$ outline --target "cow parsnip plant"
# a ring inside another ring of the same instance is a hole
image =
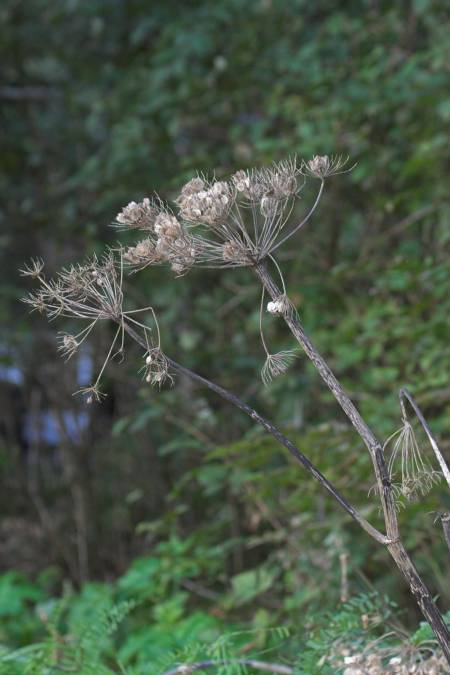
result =
[[[327,181],[330,177],[345,171],[346,159],[315,156],[310,161],[291,159],[260,170],[238,171],[228,180],[208,180],[201,175],[191,179],[182,189],[176,202],[177,210],[171,208],[158,198],[129,203],[117,216],[117,223],[124,228],[142,230],[146,236],[134,246],[115,254],[110,252],[102,259],[92,258],[87,264],[73,266],[63,271],[53,280],[46,280],[43,262],[37,259],[22,269],[22,274],[37,279],[40,290],[26,298],[26,302],[52,320],[60,316],[88,323],[76,334],[66,333],[61,336],[61,349],[69,357],[74,354],[98,323],[105,320],[113,322],[117,327],[103,365],[95,382],[81,391],[88,403],[101,400],[100,379],[110,359],[123,352],[126,333],[144,349],[142,368],[146,382],[159,385],[172,378],[172,372],[183,374],[214,391],[260,424],[285,447],[336,500],[367,533],[387,549],[407,582],[410,590],[450,663],[450,637],[448,629],[430,592],[418,573],[404,546],[399,528],[397,511],[400,500],[421,499],[443,475],[450,488],[450,473],[436,440],[412,396],[404,388],[399,392],[403,426],[382,444],[369,427],[333,372],[307,335],[293,303],[289,298],[280,266],[274,253],[308,223],[317,209]],[[298,344],[311,361],[365,445],[372,460],[375,481],[374,490],[379,499],[384,518],[386,534],[375,528],[321,473],[301,451],[278,429],[233,393],[171,359],[162,351],[161,334],[155,311],[151,305],[132,310],[126,310],[123,283],[125,262],[138,269],[166,262],[179,277],[195,266],[218,267],[249,267],[261,283],[260,332],[266,359],[260,375],[267,385],[273,377],[284,373],[293,355],[290,351],[270,354],[263,332],[263,316],[265,293],[271,298],[266,311],[284,320]],[[433,469],[429,460],[423,458],[407,416],[406,403],[412,408],[428,437],[437,466]],[[291,220],[293,206],[309,178],[318,181],[319,186],[312,204],[299,221]],[[446,514],[442,519],[444,534],[450,548],[449,519]],[[151,313],[153,326],[137,318],[142,313]],[[386,458],[389,443],[396,437],[390,458]],[[280,278],[276,283],[270,271],[272,265]]]

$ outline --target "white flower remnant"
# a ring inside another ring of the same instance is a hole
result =
[[[284,316],[290,315],[295,309],[287,296],[284,294],[279,296],[279,297],[272,301],[268,302],[267,307],[267,312],[273,315]]]

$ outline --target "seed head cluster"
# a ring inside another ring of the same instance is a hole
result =
[[[127,312],[123,310],[123,262],[137,270],[155,264],[169,264],[176,275],[182,275],[195,265],[215,267],[253,266],[270,256],[275,264],[272,253],[304,225],[314,212],[320,199],[326,178],[343,170],[346,160],[324,156],[316,156],[308,162],[291,159],[274,164],[268,168],[236,171],[228,180],[209,180],[203,176],[195,176],[183,186],[172,209],[159,198],[144,198],[141,202],[130,201],[115,218],[118,227],[142,231],[144,238],[120,253],[120,266],[111,251],[100,260],[95,256],[84,265],[73,265],[61,271],[55,279],[48,280],[44,274],[44,262],[37,258],[20,272],[40,282],[38,291],[29,295],[25,300],[33,309],[46,314],[50,320],[60,317],[87,321],[87,325],[77,334],[61,333],[58,338],[60,352],[68,359],[75,354],[100,320],[113,321],[118,327],[105,361],[95,384],[82,390],[88,402],[101,400],[103,395],[98,388],[99,380],[108,361],[123,350],[124,336],[127,326],[139,331],[148,348],[145,357],[145,381],[159,385],[170,378],[167,359],[161,350],[159,328],[155,313],[151,307]],[[264,340],[262,329],[263,305],[261,301],[260,318],[261,341],[267,356],[262,371],[262,379],[266,384],[286,370],[296,353],[286,350],[271,355]],[[319,179],[319,185],[315,199],[300,222],[290,222],[293,208],[309,178]],[[282,278],[283,294],[267,303],[268,314],[291,317],[295,310],[286,293]],[[151,329],[136,319],[135,313],[151,310],[158,337],[156,344],[152,338]],[[122,346],[114,352],[115,344],[120,337]]]
[[[44,266],[41,261],[33,261],[21,270],[21,274],[39,281],[39,288],[37,292],[30,294],[23,300],[34,309],[46,314],[50,320],[60,316],[70,318],[96,320],[121,319],[123,298],[121,281],[118,275],[114,258],[111,252],[99,260],[95,255],[84,265],[73,265],[62,270],[55,279],[47,280],[43,273]],[[69,343],[66,339],[65,349],[69,347]]]
[[[137,310],[123,311],[123,268],[122,259],[116,260],[113,253],[109,253],[99,260],[95,255],[84,265],[75,265],[61,271],[55,279],[47,280],[44,274],[44,266],[41,260],[33,260],[21,270],[22,275],[30,277],[40,282],[38,292],[29,294],[23,301],[34,309],[46,314],[50,320],[63,317],[73,320],[82,320],[86,324],[82,330],[75,334],[64,332],[58,335],[58,350],[68,359],[78,352],[80,347],[100,321],[112,321],[116,326],[116,331],[108,352],[95,383],[76,392],[83,395],[87,403],[99,402],[106,396],[99,388],[100,379],[108,362],[118,354],[123,355],[124,337],[127,326],[140,333],[148,348],[146,360],[146,381],[160,386],[167,379],[172,380],[169,373],[168,362],[160,347],[160,336],[158,323],[153,308],[149,307]],[[152,329],[136,319],[136,314],[143,311],[152,313],[158,337],[156,345],[153,341]],[[126,214],[127,219],[136,214],[143,219],[144,211],[135,205]],[[161,226],[168,227],[170,233],[171,222],[160,220]],[[151,212],[147,208],[145,218]],[[116,345],[120,338],[120,345],[117,350]]]
[[[218,267],[254,265],[268,256],[296,232],[311,217],[321,196],[325,178],[342,171],[346,161],[339,157],[333,158],[316,156],[308,162],[291,159],[277,163],[269,168],[237,171],[229,180],[209,181],[203,176],[194,177],[185,184],[175,202],[176,213],[168,209],[160,199],[145,198],[141,203],[131,202],[116,217],[118,226],[145,231],[147,237],[124,253],[124,259],[138,269],[152,264],[168,263],[177,274],[182,274],[195,265]],[[316,199],[299,224],[292,221],[291,216],[295,203],[299,198],[308,177],[320,180]]]

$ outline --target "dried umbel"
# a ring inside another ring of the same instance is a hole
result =
[[[74,320],[87,322],[83,329],[75,334],[65,332],[58,335],[59,349],[65,357],[69,358],[75,354],[100,321],[112,321],[117,327],[108,351],[95,383],[76,392],[84,396],[87,403],[100,402],[106,395],[99,390],[99,383],[108,362],[117,355],[123,355],[124,339],[126,328],[131,326],[143,336],[148,347],[147,358],[152,358],[152,364],[146,364],[150,377],[147,381],[160,386],[167,378],[171,379],[168,370],[168,362],[161,350],[159,327],[153,307],[146,307],[136,310],[123,311],[123,260],[117,261],[111,251],[100,259],[94,256],[84,265],[74,265],[62,270],[54,280],[47,280],[43,273],[44,267],[42,261],[33,261],[20,272],[24,275],[32,277],[39,282],[40,287],[37,293],[31,294],[23,300],[33,308],[45,313],[51,321],[59,316]],[[156,345],[153,340],[151,328],[134,317],[141,312],[151,313],[157,334]],[[116,347],[120,339],[120,347]]]
[[[399,497],[403,497],[409,501],[414,501],[427,494],[432,488],[434,484],[440,480],[441,476],[440,472],[433,470],[429,463],[423,458],[412,427],[408,420],[404,419],[403,426],[391,435],[384,444],[384,451],[395,440],[389,460],[388,465],[389,476],[395,491]],[[400,481],[398,481],[398,465],[400,465]]]
[[[167,379],[171,382],[174,382],[169,372],[169,368],[167,359],[161,350],[157,347],[154,348],[150,348],[144,356],[145,360],[144,373],[145,381],[150,384],[161,386]]]
[[[315,155],[313,159],[307,162],[303,161],[302,163],[301,170],[303,174],[310,175],[317,178],[324,179],[331,176],[351,171],[355,167],[345,168],[350,158],[339,156],[321,156]]]
[[[123,253],[123,257],[126,263],[139,270],[153,264],[168,263],[176,274],[181,274],[188,270],[195,262],[195,246],[192,238],[186,229],[173,213],[164,206],[161,201],[145,199],[141,204],[131,203],[123,209],[122,214],[130,212],[131,216],[124,216],[119,220],[121,213],[117,216],[116,220],[124,224],[129,220],[131,228],[143,229],[146,233],[146,237],[135,245],[127,248]],[[149,214],[145,219],[141,214],[143,213]]]
[[[252,266],[265,259],[304,225],[314,212],[321,197],[325,178],[342,171],[345,161],[340,158],[316,157],[310,161],[298,163],[295,158],[274,164],[268,168],[236,171],[229,180],[209,180],[200,176],[194,177],[183,186],[176,202],[178,213],[169,211],[160,200],[145,199],[139,203],[132,202],[121,211],[116,220],[119,224],[144,230],[148,238],[125,253],[126,261],[138,267],[159,263],[169,263],[178,274],[187,270],[194,265],[222,267],[231,266]],[[299,198],[307,177],[318,178],[320,182],[315,200],[300,222],[292,222],[291,216],[295,202]]]
[[[31,294],[23,300],[34,309],[45,311],[50,320],[58,316],[80,319],[86,319],[94,321],[112,319],[117,320],[121,318],[123,298],[121,277],[117,273],[116,267],[113,255],[109,253],[99,260],[95,255],[84,265],[73,265],[62,270],[55,279],[47,280],[43,273],[43,264],[37,269],[34,265],[32,275],[29,271],[30,267],[24,268],[21,274],[26,274],[39,281],[39,289],[37,293]]]
[[[68,360],[74,354],[78,351],[80,344],[77,340],[75,336],[67,333],[62,333],[58,335],[59,344],[58,349]]]
[[[134,228],[144,230],[150,230],[153,228],[158,212],[155,204],[148,198],[144,198],[142,202],[138,203],[133,201],[123,208],[121,212],[116,216],[116,220],[119,225],[128,228]]]
[[[267,353],[266,360],[261,371],[261,377],[264,384],[268,386],[272,380],[280,375],[285,373],[296,357],[296,354],[294,350],[285,350],[274,354]]]
[[[177,201],[180,209],[180,216],[188,222],[200,223],[214,227],[219,227],[219,224],[225,220],[233,203],[234,196],[232,187],[226,181],[219,181],[208,184],[198,178],[190,181],[183,189]],[[196,189],[201,183],[202,185],[201,189]]]

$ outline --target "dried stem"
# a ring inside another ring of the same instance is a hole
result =
[[[368,449],[372,459],[386,526],[387,535],[389,539],[388,550],[405,578],[423,614],[433,630],[448,662],[450,663],[450,635],[444,620],[427,587],[420,576],[401,541],[393,491],[381,444],[361,416],[359,412],[323,358],[309,339],[296,315],[286,315],[284,318],[292,333],[315,366],[320,375],[355,428]],[[280,295],[280,290],[269,273],[264,263],[259,263],[253,267],[257,275],[269,295],[274,299]],[[431,435],[433,448],[438,446]],[[426,424],[422,417],[421,422]]]
[[[288,450],[295,460],[302,464],[333,497],[348,514],[373,538],[381,544],[387,545],[390,541],[386,536],[375,528],[351,505],[347,501],[310,460],[276,427],[233,393],[215,383],[183,366],[167,356],[166,359],[171,369],[195,381],[211,390],[241,410],[258,423],[271,435]],[[124,329],[141,347],[146,348],[145,340],[130,326],[125,321]]]

